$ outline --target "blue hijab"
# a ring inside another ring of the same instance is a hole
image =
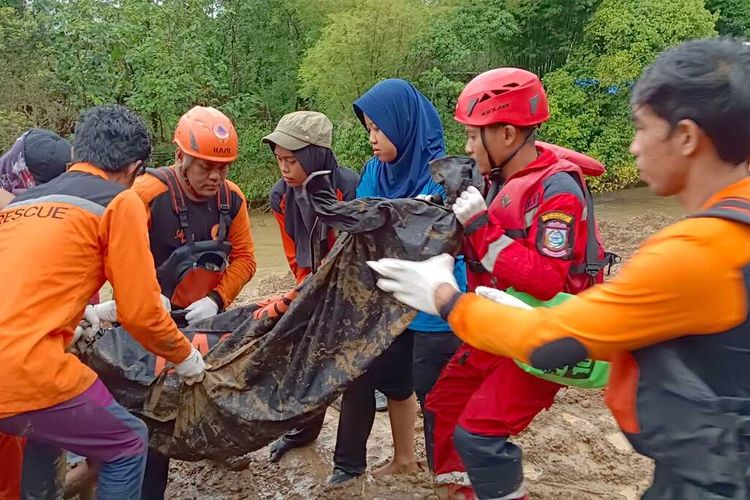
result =
[[[445,146],[441,121],[434,105],[410,83],[400,79],[388,79],[380,82],[356,100],[353,106],[356,114],[364,126],[364,113],[369,117],[397,148],[398,154],[396,160],[391,163],[384,163],[378,160],[373,166],[377,168],[376,182],[378,194],[383,197],[392,199],[414,197],[420,194],[424,186],[431,178],[428,162],[445,156]]]

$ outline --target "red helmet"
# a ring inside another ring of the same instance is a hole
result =
[[[521,69],[513,68],[498,68],[480,74],[468,83],[458,98],[454,115],[455,120],[466,125],[481,127],[497,123],[501,123],[524,127],[539,125],[549,119],[550,114],[547,97],[541,82],[535,74]]]

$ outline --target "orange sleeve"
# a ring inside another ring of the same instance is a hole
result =
[[[215,290],[221,297],[224,307],[228,307],[245,285],[249,282],[256,272],[255,248],[251,230],[250,219],[246,201],[239,189],[232,186],[234,191],[240,195],[241,205],[229,228],[228,239],[232,243],[232,248],[229,258],[229,264],[219,284]]]
[[[296,246],[292,238],[287,233],[285,229],[285,224],[284,215],[273,210],[271,211],[276,219],[279,226],[283,248],[291,270],[298,284],[302,282],[306,276],[310,274],[311,270],[298,265],[296,259]]]
[[[133,190],[125,190],[112,201],[103,215],[100,226],[100,237],[105,248],[104,255],[104,270],[106,278],[112,285],[117,303],[118,320],[132,336],[148,350],[175,363],[185,360],[192,350],[191,345],[187,338],[180,332],[168,313],[161,304],[159,287],[149,247],[146,212],[143,208],[143,204]]]
[[[739,324],[747,317],[747,302],[742,268],[750,259],[750,228],[723,220],[703,218],[686,220],[659,233],[642,246],[632,259],[611,282],[596,286],[554,308],[523,310],[497,304],[472,294],[461,297],[449,315],[449,321],[455,333],[466,342],[482,350],[512,357],[528,362],[534,350],[555,340],[570,337],[581,341],[593,359],[609,359],[613,353],[630,351],[686,335],[719,333]]]
[[[151,227],[151,209],[150,205],[154,198],[167,191],[168,189],[166,185],[165,185],[154,176],[146,174],[138,177],[134,183],[131,189],[136,192],[146,208],[148,223],[147,227]]]

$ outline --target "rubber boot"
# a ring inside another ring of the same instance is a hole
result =
[[[521,449],[509,442],[506,437],[492,436],[482,436],[468,432],[460,426],[456,426],[454,433],[454,444],[465,466],[475,493],[479,500],[502,499],[507,500],[523,498],[526,494],[523,484],[522,455]]]
[[[355,479],[361,475],[359,474],[354,474],[347,472],[339,467],[335,467],[333,472],[327,482],[328,485],[340,485]]]

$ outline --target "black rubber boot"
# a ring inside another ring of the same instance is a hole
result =
[[[270,445],[270,461],[274,463],[279,462],[284,455],[290,450],[299,447],[293,442],[289,441],[283,436],[279,438]]]
[[[360,474],[353,474],[345,471],[339,467],[335,467],[332,474],[328,480],[328,485],[340,485],[345,483],[351,480],[358,478]]]
[[[521,449],[509,442],[506,437],[498,436],[483,436],[471,433],[457,425],[454,432],[454,444],[465,466],[476,495],[479,500],[484,500],[496,498],[523,498],[525,494],[523,486],[522,454]]]

